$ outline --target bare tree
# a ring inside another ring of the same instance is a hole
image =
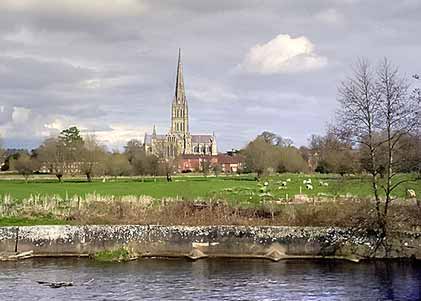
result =
[[[83,148],[78,156],[80,164],[81,173],[85,174],[88,182],[92,182],[92,177],[95,175],[100,175],[104,174],[105,170],[105,162],[106,158],[105,155],[106,153],[104,147],[97,142],[95,136],[87,136],[84,140]]]
[[[106,174],[116,177],[121,176],[129,175],[130,171],[130,163],[129,163],[127,155],[116,152],[112,153],[107,156],[106,165]]]
[[[339,86],[339,101],[341,105],[337,117],[337,130],[341,137],[358,145],[367,152],[366,170],[371,176],[372,189],[374,194],[379,227],[383,230],[383,235],[386,235],[386,220],[392,192],[405,180],[393,181],[397,174],[396,163],[394,158],[403,137],[412,133],[420,127],[420,100],[419,93],[411,93],[409,81],[399,76],[398,69],[385,60],[374,71],[367,61],[360,59],[353,71],[353,75]],[[380,182],[378,177],[381,171],[381,162],[385,160],[382,156],[384,151],[386,152],[385,169],[385,184]],[[380,187],[384,190],[385,198],[382,204],[379,192]]]
[[[44,141],[36,151],[38,157],[42,164],[46,166],[51,173],[55,174],[55,175],[60,183],[62,182],[62,179],[65,173],[66,158],[67,158],[66,154],[66,150],[65,146],[60,139],[56,138],[49,138]]]
[[[377,154],[380,143],[376,138],[376,134],[379,130],[380,104],[380,99],[378,91],[376,89],[375,79],[369,63],[365,60],[359,60],[354,68],[352,77],[350,77],[339,86],[339,101],[341,106],[337,114],[336,129],[339,137],[354,144],[360,145],[368,150],[367,171],[371,176],[371,183],[373,192],[375,199],[378,216],[380,220],[380,202],[378,182],[378,177]]]
[[[11,165],[11,169],[15,170],[25,178],[25,182],[29,182],[28,181],[29,176],[33,174],[39,167],[40,166],[38,160],[25,153],[21,153],[16,160],[12,160]]]
[[[409,81],[405,78],[400,76],[398,68],[394,66],[386,59],[377,68],[377,77],[376,88],[380,97],[380,123],[382,131],[385,133],[385,140],[381,142],[386,145],[386,183],[382,187],[385,193],[385,201],[383,213],[383,217],[387,218],[388,209],[392,200],[392,193],[397,187],[408,179],[394,180],[398,173],[401,162],[397,160],[395,155],[399,152],[399,147],[401,146],[405,136],[415,134],[421,125],[421,99],[418,90],[411,92]]]

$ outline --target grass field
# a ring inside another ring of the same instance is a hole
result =
[[[116,196],[131,195],[147,195],[157,199],[168,198],[179,198],[188,200],[197,199],[223,199],[233,201],[258,201],[263,198],[282,199],[289,198],[301,193],[311,196],[324,196],[328,197],[345,196],[368,197],[372,195],[369,179],[363,176],[342,177],[335,175],[313,175],[291,174],[282,174],[261,179],[261,181],[254,181],[254,175],[208,177],[194,176],[196,177],[180,176],[174,177],[172,182],[166,182],[164,178],[147,178],[142,180],[133,178],[110,180],[103,182],[99,179],[89,183],[81,179],[67,179],[63,184],[51,179],[33,177],[28,183],[21,179],[0,179],[0,199],[7,195],[16,200],[27,198],[31,195],[59,195],[64,198],[67,196],[71,197],[77,195],[82,197],[88,194],[112,195]],[[417,196],[421,196],[421,179],[404,183],[394,192],[394,196],[404,199],[407,189],[415,189]],[[313,190],[308,190],[302,182],[306,179],[312,179]],[[281,186],[281,182],[290,179],[285,188]],[[320,185],[320,181],[327,183],[327,186]],[[409,177],[408,175],[401,175],[400,178]],[[264,187],[266,181],[268,185]]]

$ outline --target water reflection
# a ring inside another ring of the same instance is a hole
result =
[[[195,262],[184,260],[143,260],[119,264],[104,264],[84,259],[40,259],[20,262],[0,263],[0,300],[160,300],[164,299],[177,300],[350,300],[419,300],[421,295],[421,263],[375,261],[357,264],[341,261],[282,261],[277,263],[263,260],[238,260],[230,259],[200,260]],[[53,282],[60,281],[73,281],[75,286],[55,289],[39,285],[40,280]]]

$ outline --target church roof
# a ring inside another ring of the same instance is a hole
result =
[[[152,139],[153,135],[147,134],[145,134],[145,137],[144,144],[149,145],[152,143]],[[155,135],[155,139],[160,140],[164,140],[166,139],[166,135]]]
[[[214,136],[212,135],[191,135],[192,139],[192,143],[207,143],[211,142],[214,138]]]

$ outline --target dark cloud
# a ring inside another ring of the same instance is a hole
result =
[[[304,144],[312,133],[323,133],[336,108],[336,86],[346,75],[355,59],[363,56],[375,61],[385,56],[390,57],[407,75],[421,71],[421,64],[417,59],[421,50],[420,36],[421,32],[421,5],[418,0],[404,0],[395,5],[385,5],[384,1],[334,0],[315,1],[275,0],[265,1],[251,0],[247,1],[145,0],[100,1],[70,0],[55,1],[33,0],[2,0],[0,4],[0,131],[8,145],[34,146],[45,137],[69,125],[78,125],[85,132],[93,131],[110,146],[120,146],[129,138],[141,138],[155,123],[159,131],[164,132],[169,128],[170,105],[173,96],[177,49],[182,47],[186,89],[190,107],[192,132],[203,133],[215,131],[222,150],[242,146],[261,131],[270,130],[291,138],[298,144]],[[294,47],[302,47],[286,53],[298,54],[291,72],[291,63],[276,62],[278,67],[265,73],[264,64],[286,56],[278,54],[299,37],[305,38],[306,43],[296,43]],[[246,60],[251,48],[266,45],[254,60]],[[246,72],[243,65],[253,61],[254,67]],[[305,49],[304,45],[310,45],[314,48],[311,53],[302,53]],[[290,35],[280,43],[275,38],[281,35]],[[314,58],[321,60],[325,64],[311,64]],[[266,58],[264,51],[271,51]]]

